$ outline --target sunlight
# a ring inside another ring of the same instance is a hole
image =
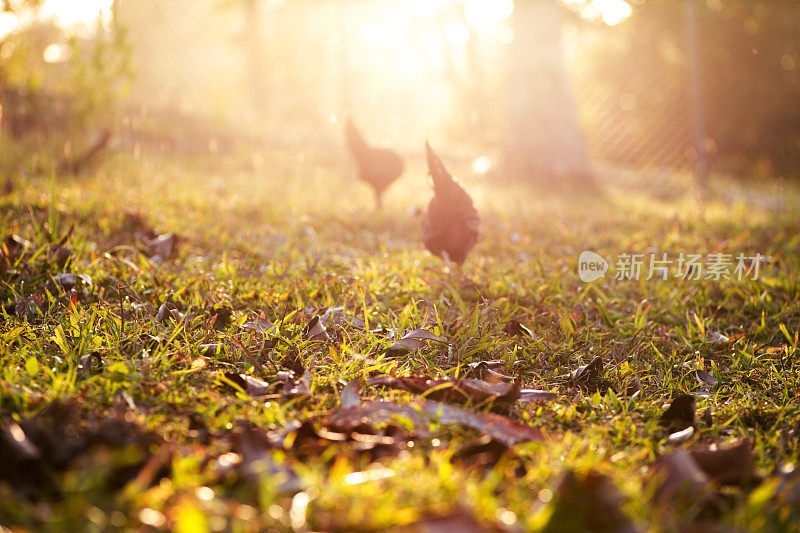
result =
[[[441,0],[405,0],[406,8],[413,16],[421,18],[429,18],[437,14],[441,7]]]
[[[0,38],[4,37],[15,30],[17,26],[17,18],[13,14],[9,13],[0,13]]]
[[[464,0],[464,15],[468,24],[476,28],[484,30],[492,28],[512,14],[514,8],[514,4],[513,0]]]
[[[114,0],[46,0],[43,5],[40,13],[43,18],[53,18],[59,26],[66,28],[78,25],[91,25],[96,21],[98,16],[102,14],[104,22],[111,17],[110,9]]]
[[[458,45],[458,46],[466,44],[470,38],[470,30],[465,25],[458,22],[450,22],[446,28],[447,39],[454,45]]]
[[[601,17],[606,24],[613,26],[618,24],[628,18],[632,13],[632,7],[624,0],[594,0],[594,3],[601,13]]]
[[[380,23],[376,22],[372,23],[367,23],[361,26],[358,31],[359,37],[365,42],[391,48],[398,48],[406,45],[408,31],[407,26],[400,21],[392,23]]]
[[[80,26],[92,27],[100,15],[104,25],[109,23],[111,19],[111,7],[114,0],[46,0],[41,6],[38,12],[38,19],[43,20],[52,19],[58,26],[65,29]],[[30,12],[20,14],[6,13],[0,13],[0,37],[4,37],[14,31],[19,27],[26,27],[34,20],[35,15]]]
[[[49,44],[43,52],[43,58],[45,62],[50,63],[55,63],[63,61],[67,58],[68,54],[68,50],[64,45],[60,44]]]
[[[483,155],[476,158],[472,163],[472,169],[475,174],[480,175],[486,174],[490,170],[492,166],[492,160],[487,156]]]
[[[562,0],[565,5],[576,7],[582,17],[591,20],[601,20],[606,24],[610,26],[614,26],[622,22],[631,16],[632,12],[632,6],[625,0]]]

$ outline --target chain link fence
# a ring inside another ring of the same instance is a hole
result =
[[[377,139],[416,148],[420,139],[433,136],[461,144],[499,150],[503,119],[505,55],[514,36],[506,19],[485,27],[471,25],[458,2],[440,2],[436,10],[408,0],[329,0],[307,1],[245,0],[117,0],[117,16],[128,30],[137,75],[124,105],[124,130],[130,142],[148,140],[165,149],[217,147],[243,139],[266,140],[276,146],[338,146],[339,116],[351,114]],[[564,60],[592,163],[632,168],[691,168],[707,158],[713,170],[775,176],[800,175],[800,3],[785,1],[703,0],[649,1],[633,1],[631,16],[614,26],[587,20],[564,7],[563,33]],[[691,24],[696,24],[697,40],[691,41]]]

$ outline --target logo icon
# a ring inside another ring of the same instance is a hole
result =
[[[600,255],[592,251],[584,251],[579,255],[578,268],[578,274],[580,279],[584,282],[588,283],[603,277],[609,268],[608,262]]]

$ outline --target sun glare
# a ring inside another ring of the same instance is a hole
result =
[[[401,21],[396,22],[380,22],[366,23],[359,28],[359,37],[365,42],[391,48],[403,47],[407,42],[408,30],[407,26]]]
[[[511,15],[514,8],[514,4],[513,0],[464,0],[464,15],[468,24],[476,28],[483,29],[490,29]]]
[[[415,17],[424,18],[429,18],[437,14],[441,8],[441,0],[405,0],[406,9]]]
[[[450,42],[455,45],[464,45],[470,40],[470,30],[465,25],[458,22],[452,22],[447,25],[446,30],[447,37]]]
[[[41,15],[45,18],[53,17],[60,27],[70,27],[81,24],[90,25],[96,21],[98,16],[103,15],[103,21],[111,17],[110,10],[114,0],[46,0],[41,9]]]
[[[16,29],[17,23],[17,18],[13,14],[9,13],[0,13],[0,38],[4,37]]]
[[[613,26],[619,24],[632,15],[632,6],[625,0],[561,0],[567,5],[576,7],[583,18],[591,20],[602,20],[606,25]]]
[[[37,15],[39,19],[46,20],[51,19],[60,27],[65,29],[80,26],[92,27],[100,16],[103,24],[108,24],[111,19],[111,8],[114,0],[46,0],[39,9]],[[7,35],[20,27],[26,26],[32,22],[34,16],[31,12],[20,16],[10,13],[0,13],[0,37]]]

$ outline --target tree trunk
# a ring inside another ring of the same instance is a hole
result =
[[[575,104],[565,66],[561,38],[562,8],[553,0],[517,0],[512,19],[516,37],[510,50],[504,143],[504,160],[513,178],[545,184],[552,183],[581,185],[594,184],[593,174],[588,159]]]
[[[246,59],[247,81],[252,111],[253,124],[263,123],[263,117],[268,108],[267,92],[265,74],[267,68],[261,29],[261,11],[258,0],[246,0],[244,5],[245,25]]]

